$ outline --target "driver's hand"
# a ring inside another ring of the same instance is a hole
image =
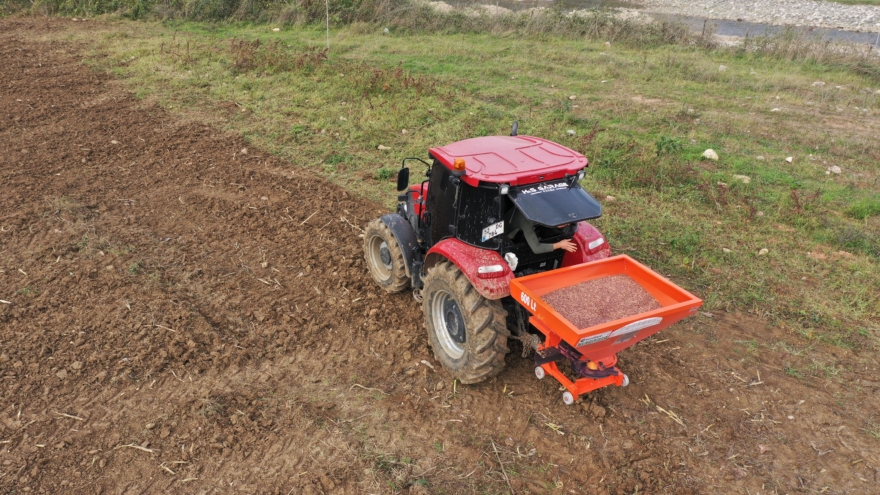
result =
[[[563,249],[568,252],[575,252],[577,249],[577,245],[571,240],[566,239],[553,244],[553,249]]]

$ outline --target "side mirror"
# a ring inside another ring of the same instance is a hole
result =
[[[397,191],[404,191],[408,187],[409,183],[409,167],[403,167],[398,171],[397,178]]]

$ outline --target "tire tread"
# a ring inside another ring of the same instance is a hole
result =
[[[374,280],[388,293],[397,293],[402,292],[409,288],[411,282],[410,278],[406,273],[406,267],[402,249],[398,243],[391,230],[382,220],[377,218],[371,221],[367,226],[365,230],[364,241],[364,256],[369,270]],[[369,251],[370,247],[370,240],[377,235],[381,236],[386,243],[390,252],[392,259],[392,265],[391,276],[386,280],[382,280],[379,276],[373,269]]]
[[[425,278],[425,289],[422,293],[428,296],[431,285],[437,283],[448,286],[458,301],[468,328],[467,339],[472,345],[467,351],[463,361],[451,366],[451,360],[442,355],[438,345],[433,341],[437,338],[430,335],[432,330],[429,326],[429,337],[435,356],[454,377],[464,384],[470,384],[480,382],[498,374],[505,366],[505,355],[510,352],[506,342],[510,334],[506,326],[507,313],[503,308],[500,301],[486,299],[473,287],[468,279],[455,265],[448,261],[441,261],[429,271]],[[423,308],[427,325],[433,324],[430,313],[430,297],[424,297]]]

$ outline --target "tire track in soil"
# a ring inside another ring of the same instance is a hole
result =
[[[556,385],[534,380],[529,361],[511,354],[506,371],[490,382],[453,391],[447,376],[418,363],[432,360],[419,309],[409,295],[381,295],[364,268],[357,226],[382,213],[379,208],[247,145],[240,138],[176,118],[119,90],[108,78],[79,66],[76,47],[67,43],[27,41],[29,30],[89,29],[59,21],[1,20],[0,57],[0,146],[5,157],[0,170],[0,297],[13,303],[0,305],[0,449],[0,484],[17,493],[163,493],[167,492],[338,493],[506,491],[505,474],[517,492],[624,493],[818,489],[836,482],[831,493],[865,493],[862,479],[877,478],[870,440],[856,434],[856,414],[877,414],[876,400],[861,396],[840,407],[840,384],[792,379],[770,367],[798,359],[780,352],[739,361],[731,338],[789,338],[759,322],[731,317],[666,331],[667,343],[640,345],[620,357],[634,382],[628,389],[600,390],[575,407],[562,407]],[[756,366],[764,370],[764,386],[750,388],[733,377],[751,377]],[[679,413],[687,422],[680,427],[656,410],[656,404]],[[799,427],[780,420],[793,411],[806,422]],[[758,452],[757,444],[772,446],[769,453]],[[797,403],[809,397],[809,410]]]

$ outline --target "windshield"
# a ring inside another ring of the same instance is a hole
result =
[[[577,182],[570,186],[566,180],[555,181],[510,188],[509,194],[510,198],[527,219],[539,224],[551,227],[600,217],[602,212],[600,203],[589,194]]]

